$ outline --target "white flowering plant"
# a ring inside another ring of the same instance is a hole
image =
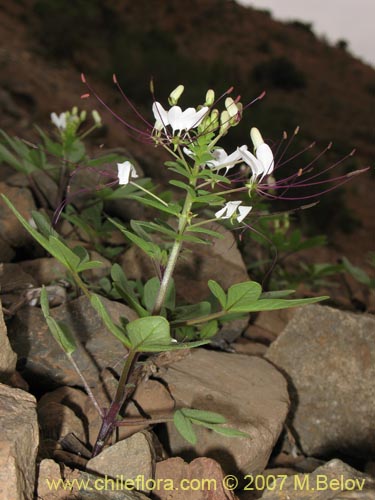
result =
[[[120,420],[120,414],[126,407],[137,383],[141,357],[163,352],[192,348],[208,344],[224,322],[252,312],[288,308],[320,301],[327,297],[291,299],[291,290],[271,292],[263,291],[261,284],[250,280],[232,285],[226,290],[215,280],[208,281],[207,295],[211,294],[210,300],[191,305],[177,304],[173,275],[184,244],[188,242],[205,245],[222,236],[211,223],[223,223],[230,229],[251,230],[251,218],[254,214],[254,202],[260,195],[273,199],[278,192],[284,193],[294,183],[296,187],[306,185],[306,181],[301,183],[304,174],[311,178],[311,164],[305,173],[302,169],[286,179],[276,180],[277,162],[271,148],[263,139],[258,129],[252,128],[250,134],[252,146],[241,145],[229,154],[219,145],[220,141],[243,117],[243,112],[249,105],[243,106],[239,98],[231,98],[231,88],[216,100],[214,91],[209,90],[203,103],[195,108],[182,109],[178,104],[184,90],[181,84],[170,95],[168,109],[155,99],[152,106],[153,122],[144,119],[125,96],[142,124],[142,129],[120,119],[128,132],[141,141],[166,149],[171,158],[164,164],[173,176],[169,182],[175,191],[174,199],[167,199],[164,193],[142,183],[135,165],[128,157],[116,162],[118,189],[126,199],[136,201],[155,211],[153,220],[131,221],[130,225],[113,218],[108,219],[131,244],[135,245],[153,261],[156,275],[140,286],[134,286],[120,266],[114,262],[106,287],[108,292],[131,307],[138,314],[138,319],[117,324],[112,320],[101,299],[82,278],[82,271],[101,266],[100,262],[90,260],[88,253],[81,247],[71,248],[39,214],[34,214],[35,225],[31,225],[4,196],[6,202],[23,225],[46,250],[67,268],[78,286],[102,319],[108,330],[122,343],[126,357],[116,392],[108,408],[101,408],[79,369],[79,359],[74,358],[77,340],[50,315],[47,293],[42,291],[41,306],[50,330],[77,370],[87,391],[102,419],[102,424],[93,452],[94,457],[100,452],[119,425],[133,425],[125,418]],[[180,433],[192,444],[196,441],[193,424],[202,425],[216,432],[229,436],[247,437],[241,432],[224,425],[226,420],[218,414],[197,409],[177,409],[172,417],[142,420],[145,425],[172,419]],[[69,126],[76,127],[76,117],[52,115],[52,119],[61,134],[68,134]],[[89,90],[89,95],[95,95],[104,106],[106,105],[82,77]],[[347,180],[349,176],[336,178],[339,183]]]

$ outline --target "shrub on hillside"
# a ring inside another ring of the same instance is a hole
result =
[[[290,60],[285,57],[281,57],[277,58],[273,58],[265,62],[259,63],[253,68],[252,75],[256,82],[284,90],[292,90],[305,88],[307,84],[306,77]]]

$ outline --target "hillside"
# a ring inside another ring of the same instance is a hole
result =
[[[325,164],[334,162],[356,147],[358,153],[345,164],[345,170],[372,165],[375,157],[375,71],[340,48],[331,47],[317,38],[304,23],[285,24],[274,20],[266,13],[223,0],[191,0],[187,5],[177,0],[139,0],[135,2],[115,0],[67,3],[62,0],[22,0],[1,6],[0,15],[1,63],[0,88],[1,126],[9,132],[33,139],[32,122],[46,126],[51,111],[61,111],[78,104],[89,109],[100,106],[94,101],[80,101],[79,97],[84,91],[78,74],[83,70],[100,94],[121,116],[127,108],[112,84],[111,75],[115,71],[125,91],[150,116],[149,77],[154,76],[157,97],[164,98],[179,83],[184,83],[187,89],[184,103],[199,103],[209,85],[221,92],[233,84],[245,103],[250,101],[265,89],[267,98],[248,109],[245,129],[234,129],[231,146],[247,141],[249,126],[257,125],[269,141],[278,141],[284,129],[292,132],[297,125],[301,126],[301,133],[296,144],[296,150],[316,140],[320,151],[332,140],[334,149],[325,157]],[[362,180],[356,179],[350,185],[346,204],[356,212],[355,217],[358,222],[356,246],[360,241],[364,252],[371,249],[369,234],[374,228],[371,214],[374,177],[368,174]],[[162,154],[152,148],[146,149],[128,139],[119,124],[106,118],[107,130],[96,141],[110,147],[128,147],[142,164],[147,174],[155,176],[155,158]],[[350,250],[350,243],[344,235],[340,244]],[[330,211],[335,222],[333,206],[327,206]]]

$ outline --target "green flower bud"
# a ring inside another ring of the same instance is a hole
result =
[[[93,110],[92,113],[92,117],[96,125],[99,127],[102,125],[102,122],[100,114],[96,111],[98,110]]]
[[[231,97],[227,97],[225,100],[225,105],[227,112],[228,110],[229,115],[231,118],[236,117],[238,113],[238,109],[236,104],[232,98]]]
[[[173,106],[177,104],[179,99],[184,91],[184,87],[183,85],[179,85],[171,92],[169,96],[168,101],[171,106]]]
[[[254,150],[256,151],[256,150],[260,145],[264,143],[264,141],[260,132],[257,128],[253,127],[250,131],[250,136],[254,146]]]
[[[209,89],[206,94],[206,98],[205,103],[204,105],[209,107],[212,106],[215,100],[215,94],[214,90],[210,89]]]
[[[227,132],[231,125],[230,122],[230,116],[228,111],[225,110],[221,112],[220,119],[220,125],[221,123],[220,129],[220,133],[224,133]]]
[[[85,121],[87,116],[87,112],[85,111],[81,111],[79,118],[79,120],[81,123]]]

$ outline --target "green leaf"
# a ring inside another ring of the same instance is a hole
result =
[[[167,213],[171,215],[178,216],[181,210],[180,206],[176,204],[170,203],[166,205],[156,200],[143,197],[135,195],[128,195],[127,198],[136,201],[140,203],[154,208],[160,211]]]
[[[236,312],[251,312],[283,309],[302,306],[303,305],[311,304],[325,300],[329,298],[328,296],[322,296],[320,297],[309,298],[301,299],[261,299],[244,305],[235,309]]]
[[[365,285],[367,286],[371,286],[372,282],[371,278],[370,278],[364,270],[356,266],[352,265],[350,261],[345,257],[343,257],[342,262],[345,269],[352,277],[360,283]]]
[[[159,246],[149,241],[147,241],[133,233],[129,231],[116,221],[110,218],[108,220],[118,228],[130,241],[136,245],[142,250],[150,257],[159,260],[161,255],[161,252]]]
[[[223,308],[225,308],[227,298],[225,293],[221,286],[215,281],[213,280],[209,280],[208,282],[208,286],[211,291],[215,297],[216,297]]]
[[[253,281],[245,282],[233,285],[229,288],[228,293],[227,302],[225,306],[226,311],[236,312],[241,311],[249,304],[257,300],[261,296],[262,289],[260,284]]]
[[[102,318],[103,322],[109,331],[121,342],[128,348],[132,345],[131,344],[126,336],[124,331],[114,323],[108,312],[104,306],[98,295],[93,294],[90,299],[93,307],[98,313],[101,318]]]
[[[211,230],[205,227],[191,225],[193,226],[188,226],[186,230],[188,232],[193,232],[202,233],[208,236],[211,236],[215,238],[220,238],[221,240],[224,236],[224,234],[213,230]]]
[[[172,339],[170,344],[165,344],[151,343],[143,346],[141,352],[161,352],[181,350],[189,349],[209,344],[210,340],[203,340],[199,340],[191,342],[178,343],[173,340]]]
[[[99,261],[90,261],[85,263],[79,264],[79,265],[76,270],[79,273],[90,269],[94,269],[99,268],[103,266],[103,262]]]
[[[172,341],[170,334],[169,322],[163,316],[147,316],[149,317],[140,318],[129,323],[126,328],[131,347],[134,351],[143,352],[143,351],[153,349],[155,345],[165,347],[171,345]]]
[[[48,326],[53,336],[58,343],[65,352],[70,355],[76,350],[76,346],[73,337],[67,329],[66,325],[57,322],[49,313],[49,306],[47,293],[45,288],[43,285],[40,298],[42,311]]]
[[[184,416],[190,419],[194,418],[195,420],[207,423],[216,424],[223,424],[227,421],[225,417],[215,412],[186,408],[180,410]]]
[[[58,260],[66,267],[73,272],[78,272],[78,267],[80,262],[80,258],[68,247],[55,236],[51,236],[48,241],[47,250]]]
[[[181,410],[177,410],[174,414],[173,419],[176,429],[184,439],[190,443],[190,444],[195,445],[197,441],[197,438],[192,426],[191,422],[189,418],[185,417]]]
[[[156,277],[154,277],[149,280],[146,283],[144,287],[143,294],[143,302],[146,308],[149,312],[152,312],[160,287],[160,280]]]
[[[179,321],[182,320],[194,319],[201,316],[206,316],[211,313],[211,305],[208,301],[203,301],[196,304],[176,307],[174,311],[174,317],[179,319]]]
[[[191,419],[192,423],[203,426],[221,435],[232,438],[235,437],[246,438],[250,438],[250,435],[242,431],[235,429],[213,424],[195,420]]]
[[[260,295],[260,299],[270,299],[283,298],[292,294],[295,293],[295,290],[284,290],[280,291],[272,291],[264,292]]]
[[[219,329],[219,325],[217,320],[212,320],[204,324],[200,329],[199,334],[202,339],[209,339],[213,337],[218,331]]]
[[[126,277],[123,270],[120,265],[116,263],[112,266],[111,271],[111,277],[113,281],[115,290],[137,313],[141,317],[145,317],[149,315],[149,312],[145,309],[140,304],[137,296]]]
[[[37,228],[41,234],[47,238],[50,236],[53,236],[58,237],[58,234],[53,228],[50,221],[44,215],[39,212],[35,211],[32,211],[31,214]]]

